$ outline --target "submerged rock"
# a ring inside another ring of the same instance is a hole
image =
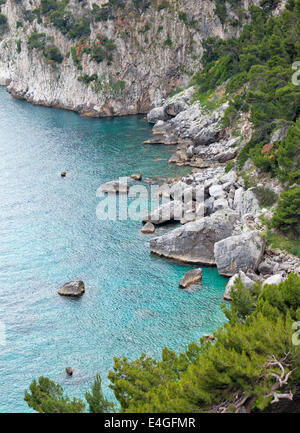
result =
[[[221,212],[217,212],[210,216],[186,224],[162,236],[150,240],[150,248],[153,253],[163,256],[176,259],[185,262],[196,263],[210,265],[215,265],[214,250],[214,246],[215,242],[228,237],[232,235],[235,225],[238,220],[238,215],[233,211],[229,209],[226,213]]]
[[[214,247],[214,257],[220,274],[229,277],[235,274],[240,270],[252,269],[252,270],[256,271],[264,253],[265,245],[265,241],[259,236],[259,232],[255,231],[245,231],[239,235],[231,236],[217,242]]]
[[[194,269],[190,271],[189,271],[184,275],[182,279],[178,280],[180,281],[178,282],[181,287],[186,288],[193,284],[195,284],[201,281],[202,279],[202,269],[200,268],[196,269]]]
[[[66,283],[59,288],[57,293],[62,296],[67,296],[78,297],[82,295],[85,291],[85,287],[83,281],[79,280],[75,280]]]

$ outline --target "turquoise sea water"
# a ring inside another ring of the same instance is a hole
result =
[[[143,352],[158,358],[164,345],[177,351],[184,350],[190,342],[211,331],[225,320],[219,308],[226,280],[212,268],[204,269],[203,281],[196,293],[190,294],[179,289],[177,282],[191,266],[182,265],[150,255],[147,243],[148,237],[140,233],[140,223],[133,221],[99,221],[95,215],[99,200],[95,192],[103,182],[140,171],[146,176],[179,174],[178,167],[166,163],[173,149],[162,146],[147,146],[140,144],[150,136],[151,129],[141,116],[109,119],[85,119],[72,112],[32,106],[22,101],[12,100],[2,87],[0,94],[0,324],[6,336],[6,344],[0,344],[0,412],[20,412],[29,410],[23,399],[24,390],[35,377],[45,375],[60,383],[70,395],[82,396],[96,372],[102,373],[104,390],[111,396],[106,377],[114,356],[126,356],[133,359]],[[86,285],[86,292],[81,299],[62,298],[56,293],[60,284],[73,279],[82,279]],[[66,365],[75,368],[74,377],[67,379],[64,373]],[[69,173],[66,178],[59,177],[62,170]]]

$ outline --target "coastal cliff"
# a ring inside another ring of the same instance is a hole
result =
[[[2,0],[1,11],[4,22],[2,26],[0,44],[0,84],[5,85],[13,96],[35,104],[63,108],[93,117],[146,113],[154,106],[159,105],[171,92],[188,84],[192,75],[200,67],[204,40],[210,37],[226,38],[239,35],[243,24],[249,21],[249,7],[253,4],[258,5],[259,1],[241,1],[238,8],[228,3],[225,19],[216,7],[216,2],[211,0],[143,1],[101,0],[91,1],[65,0],[59,1],[41,0]]]

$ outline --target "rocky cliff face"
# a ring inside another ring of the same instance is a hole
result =
[[[247,21],[249,4],[259,4],[259,1],[241,1],[243,13],[242,17],[228,5],[226,22],[221,22],[215,11],[215,2],[210,0],[145,1],[97,0],[65,0],[61,1],[39,0],[2,0],[1,13],[7,17],[8,27],[2,33],[0,44],[0,84],[8,86],[8,90],[13,96],[24,99],[35,104],[65,108],[91,116],[103,116],[145,113],[173,91],[187,84],[192,73],[198,70],[203,50],[202,41],[209,36],[228,37],[238,33],[242,23]],[[59,56],[49,50],[52,46],[58,49]],[[69,27],[76,28],[75,32],[71,32]],[[30,38],[33,43],[29,46]]]

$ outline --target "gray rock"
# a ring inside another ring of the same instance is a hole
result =
[[[257,215],[260,211],[260,207],[257,199],[254,193],[252,188],[247,190],[246,190],[242,196],[241,206],[240,211],[241,216],[248,214]]]
[[[189,146],[186,152],[187,158],[190,159],[193,157],[194,153],[194,146],[192,145],[190,146]]]
[[[184,275],[182,279],[180,279],[178,283],[181,287],[186,288],[193,284],[195,284],[201,281],[202,279],[202,269],[200,268],[196,269],[194,269],[190,271],[189,271]]]
[[[177,101],[173,102],[169,103],[171,104],[166,105],[164,110],[166,114],[172,117],[174,117],[181,112],[187,109],[188,107],[188,106],[185,102],[181,101]]]
[[[207,215],[211,215],[213,213],[214,209],[214,201],[215,201],[213,197],[211,197],[206,200],[205,200],[204,204],[205,208],[205,212]]]
[[[281,141],[286,138],[288,129],[289,129],[290,124],[287,122],[285,126],[280,127],[274,131],[270,138],[270,144],[274,144],[276,142]]]
[[[239,214],[241,214],[241,210],[242,200],[244,189],[241,187],[235,191],[233,207]]]
[[[220,210],[226,210],[229,206],[228,207],[228,202],[225,198],[221,198],[214,201],[213,209],[215,213],[217,211]]]
[[[264,275],[272,274],[274,268],[273,264],[266,262],[268,261],[262,261],[258,267],[258,272]]]
[[[155,227],[151,222],[147,222],[141,229],[141,232],[144,234],[153,234],[155,231]]]
[[[179,221],[184,216],[184,212],[185,208],[183,203],[178,200],[174,200],[161,205],[148,214],[142,218],[142,222],[150,222],[154,224],[163,224],[167,222],[175,220]]]
[[[59,288],[57,293],[62,296],[67,296],[78,297],[82,295],[85,291],[85,287],[83,281],[79,280],[76,280],[66,283]]]
[[[206,146],[210,144],[218,141],[218,138],[220,134],[220,130],[218,128],[217,130],[217,125],[213,124],[200,130],[200,132],[195,136],[194,141],[196,146]]]
[[[183,224],[185,224],[189,222],[197,220],[196,219],[196,213],[193,211],[188,211],[190,212],[185,212],[183,217],[180,219],[180,223]],[[202,204],[203,208],[204,206],[204,204]],[[201,204],[199,205],[200,207],[201,205]],[[204,216],[203,214],[202,217]]]
[[[253,289],[252,288],[255,283],[255,281],[251,280],[241,269],[239,272],[239,276],[241,281],[243,285],[249,289]]]
[[[128,193],[129,188],[129,184],[126,182],[121,182],[117,180],[115,181],[111,181],[104,184],[100,186],[100,191],[106,193],[118,193],[116,194]]]
[[[209,188],[209,192],[210,196],[217,200],[217,199],[221,199],[225,198],[225,194],[222,186],[220,185],[213,185]]]
[[[168,118],[167,113],[166,115],[164,107],[155,107],[157,108],[153,108],[147,115],[147,121],[150,123],[155,123],[159,121],[160,120],[167,120]]]
[[[214,248],[214,254],[219,273],[225,276],[231,276],[235,274],[240,270],[252,269],[252,270],[256,271],[265,249],[265,241],[261,239],[257,231],[247,231],[235,236],[228,237],[215,243]]]
[[[251,290],[255,282],[250,279],[241,269],[240,271],[232,276],[229,280],[226,286],[225,291],[223,297],[224,300],[230,301],[232,300],[231,296],[231,292],[232,288],[236,282],[237,279],[240,278],[242,284],[250,290]]]
[[[239,278],[239,274],[234,274],[229,280],[227,284],[223,295],[223,299],[227,301],[231,301],[232,300],[231,295],[231,290],[234,285],[236,282],[237,278]]]
[[[235,158],[238,152],[238,150],[237,149],[231,150],[233,149],[220,153],[217,158],[218,162],[223,163],[224,163]]]
[[[197,263],[201,264],[212,265],[216,264],[214,256],[214,244],[219,241],[232,235],[234,227],[238,220],[238,215],[233,211],[229,209],[226,213],[222,212],[217,212],[208,217],[188,223],[162,236],[150,240],[150,248],[152,252],[159,255],[176,259],[185,262]]]
[[[263,288],[266,285],[277,285],[283,281],[284,279],[284,277],[280,274],[275,274],[277,275],[273,275],[266,279],[263,283]]]

